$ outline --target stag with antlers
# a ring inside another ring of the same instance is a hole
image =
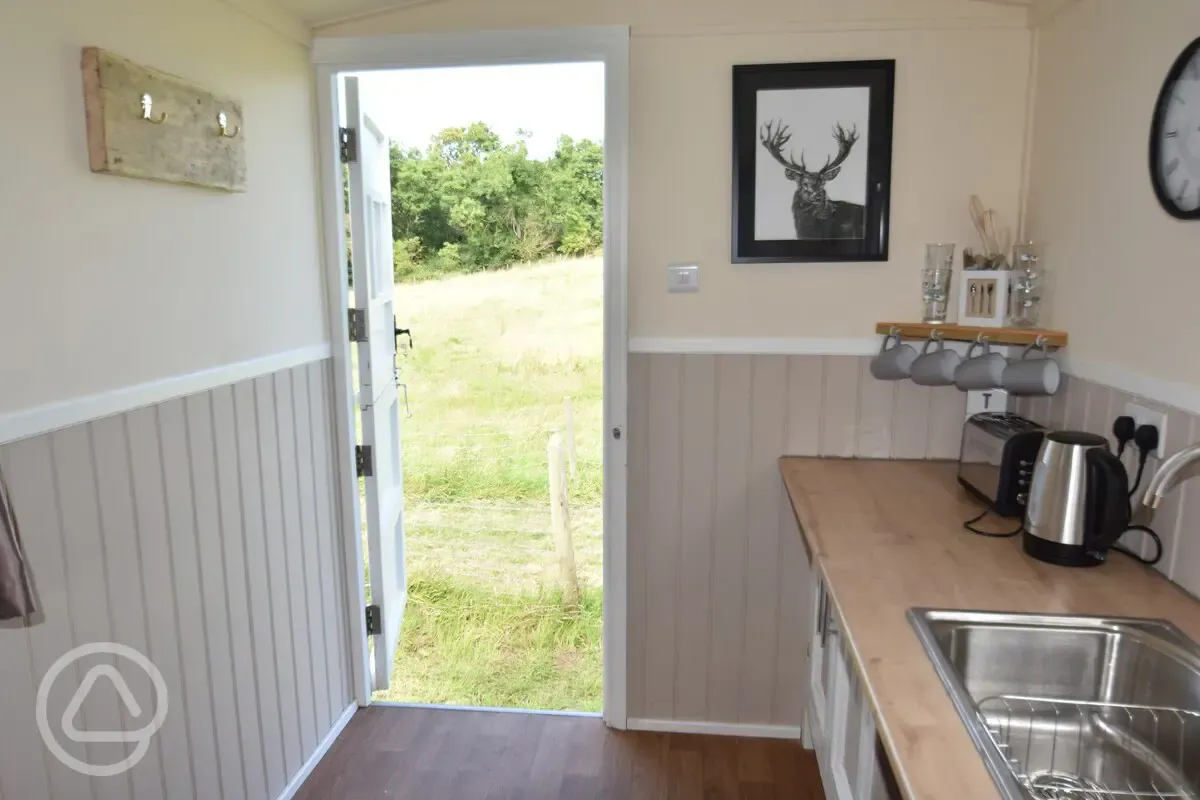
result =
[[[863,205],[837,200],[830,200],[825,186],[836,178],[859,137],[856,127],[852,125],[848,132],[839,122],[832,131],[838,148],[836,156],[827,159],[825,165],[818,170],[810,171],[806,166],[802,150],[798,164],[790,154],[785,158],[782,150],[791,140],[789,128],[778,119],[764,125],[760,133],[761,144],[784,168],[787,179],[797,184],[792,206],[797,239],[833,239],[862,238],[865,230],[865,210]]]

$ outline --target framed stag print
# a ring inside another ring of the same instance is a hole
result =
[[[733,262],[793,262],[887,261],[888,243],[895,61],[888,60],[734,66],[733,73],[734,99]]]

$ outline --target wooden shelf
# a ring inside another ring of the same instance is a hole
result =
[[[1068,333],[1061,331],[1042,329],[1012,328],[998,328],[950,324],[934,325],[922,323],[881,322],[876,325],[876,334],[887,334],[893,327],[898,328],[902,337],[908,339],[926,339],[934,329],[941,333],[947,341],[973,341],[981,334],[986,335],[992,344],[1018,345],[1031,345],[1040,337],[1044,337],[1050,348],[1062,348],[1068,344]]]

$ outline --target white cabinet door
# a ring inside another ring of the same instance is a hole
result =
[[[879,760],[886,757],[878,746],[874,713],[858,672],[848,643],[840,628],[840,621],[834,605],[823,583],[819,582],[817,633],[813,640],[812,687],[813,704],[809,716],[824,789],[828,800],[888,800],[890,784],[883,776],[885,769]]]
[[[880,782],[878,774],[881,770],[878,759],[883,754],[877,747],[877,735],[873,710],[865,688],[862,684],[848,647],[843,651],[849,688],[843,751],[844,780],[853,786],[852,796],[858,800],[874,800]]]
[[[833,800],[855,800],[854,788],[851,778],[855,768],[849,761],[851,754],[847,744],[852,741],[857,745],[857,719],[854,714],[856,685],[852,680],[853,671],[849,664],[842,637],[836,623],[828,624],[826,647],[829,665],[829,682],[826,687],[828,702],[827,723],[829,782],[825,787],[827,797]]]

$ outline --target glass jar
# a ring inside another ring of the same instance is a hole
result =
[[[1014,327],[1031,328],[1038,327],[1040,315],[1042,296],[1046,278],[1038,248],[1032,241],[1013,247],[1013,282],[1011,291],[1010,322]]]
[[[947,323],[954,256],[956,245],[951,243],[932,243],[926,245],[926,256],[925,265],[922,275],[923,309],[922,322],[929,324],[942,324]]]

